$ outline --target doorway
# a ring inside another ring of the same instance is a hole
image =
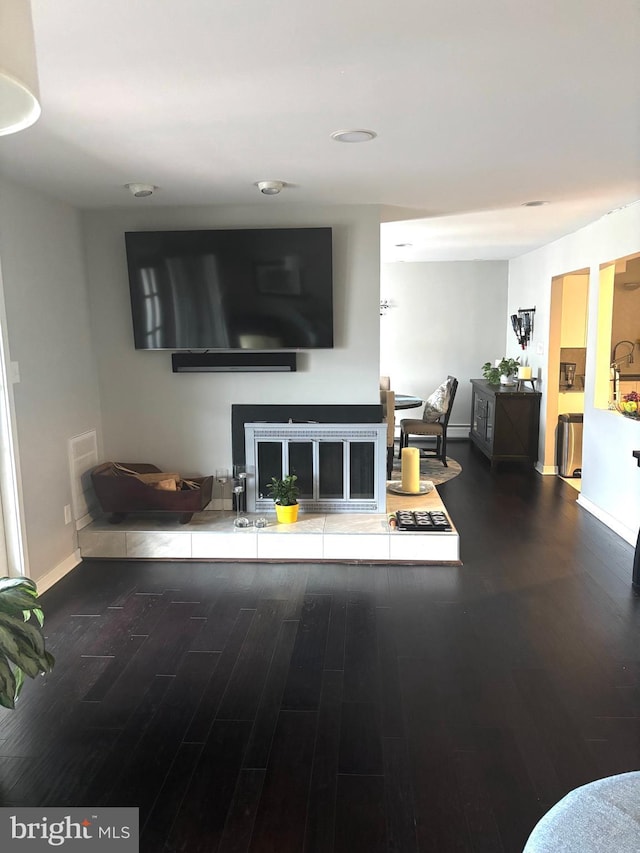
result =
[[[638,335],[638,318],[640,314],[640,254],[634,254],[602,265],[599,273],[598,320],[596,343],[596,355],[594,403],[596,408],[615,409],[629,395],[636,396],[640,388],[640,339]]]
[[[551,294],[547,405],[547,427],[545,449],[545,466],[553,466],[564,480],[580,492],[582,471],[582,419],[584,412],[584,402],[587,356],[587,331],[589,280],[589,269],[584,269],[558,276],[552,280]]]
[[[24,516],[22,509],[21,486],[15,422],[11,364],[9,354],[7,328],[1,266],[0,268],[0,575],[12,577],[29,575],[28,557],[25,545]]]

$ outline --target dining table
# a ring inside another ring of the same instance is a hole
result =
[[[396,410],[416,408],[422,405],[424,401],[420,398],[416,396],[407,394],[396,393],[394,407]]]

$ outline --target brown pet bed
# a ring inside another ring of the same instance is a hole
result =
[[[94,489],[103,512],[111,514],[110,523],[119,523],[131,512],[170,512],[180,514],[180,523],[188,523],[195,512],[202,511],[211,500],[213,476],[184,479],[177,474],[163,472],[155,465],[144,463],[121,463],[105,462],[94,469],[91,474]]]

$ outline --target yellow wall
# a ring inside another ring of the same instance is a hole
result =
[[[554,277],[551,284],[548,365],[548,385],[546,407],[546,417],[547,429],[545,433],[544,456],[544,468],[555,466],[556,458],[556,428],[559,413],[584,412],[584,393],[573,392],[559,393],[559,374],[562,348],[578,348],[586,346],[589,275],[588,271],[578,271],[562,276]]]
[[[628,340],[635,344],[633,363],[622,363],[619,368],[621,376],[625,374],[631,374],[637,376],[640,372],[640,346],[637,342],[640,338],[640,286],[635,287],[640,284],[640,258],[634,258],[616,266],[613,294],[613,308],[611,338],[611,350],[612,354],[616,343],[623,340]],[[625,356],[631,350],[627,345],[623,345],[618,348],[617,354],[618,358]]]
[[[562,313],[560,346],[566,348],[579,348],[586,347],[587,323],[588,283],[589,279],[588,274],[566,275],[562,280]]]

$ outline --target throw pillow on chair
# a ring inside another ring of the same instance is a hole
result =
[[[450,385],[449,381],[445,381],[432,393],[425,403],[422,420],[428,423],[433,423],[439,420],[442,415],[446,412],[449,404],[450,389]]]

